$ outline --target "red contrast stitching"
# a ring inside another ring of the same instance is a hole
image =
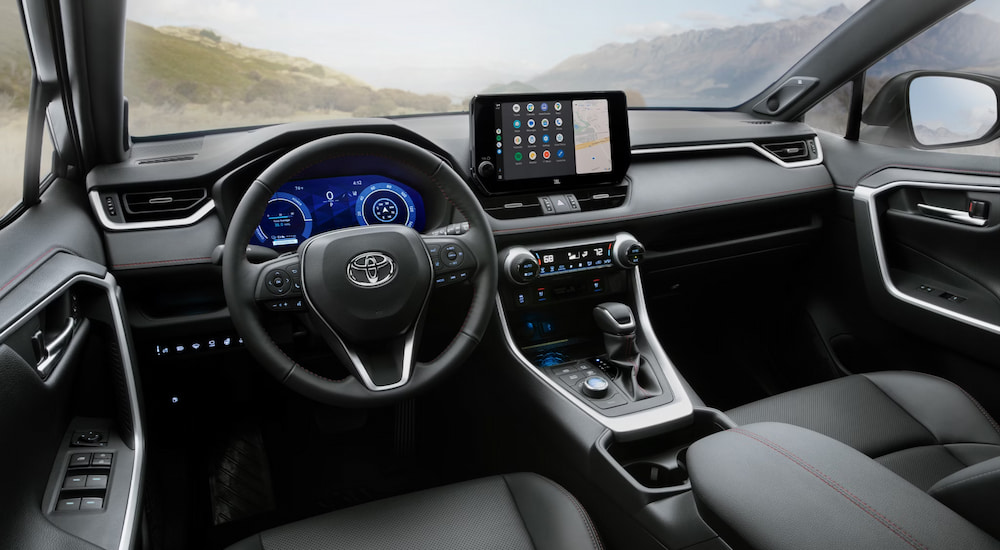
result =
[[[740,428],[735,428],[730,431],[750,438],[759,442],[788,458],[832,488],[895,534],[913,548],[920,550],[929,550],[926,546],[921,543],[904,529],[873,508],[864,501],[846,489],[831,478],[793,453],[760,435]]]
[[[160,264],[179,263],[201,261],[207,261],[211,260],[211,257],[197,257],[193,258],[186,258],[166,260],[162,260],[139,262],[120,264],[114,264],[115,269],[116,268],[145,265],[153,265]]]
[[[10,279],[0,287],[0,291],[4,290],[16,280],[23,276],[37,264],[45,258],[46,258],[59,247],[51,247],[33,260],[26,266],[23,268]]]
[[[697,208],[729,204],[748,200],[797,194],[824,189],[834,190],[830,184],[793,190],[747,196],[725,200],[701,203],[639,213],[635,214],[602,218],[580,222],[569,222],[554,224],[541,225],[523,228],[494,230],[495,234],[530,230],[583,225],[620,220],[627,220],[640,218],[653,215],[683,211]]]

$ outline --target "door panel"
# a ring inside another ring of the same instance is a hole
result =
[[[118,287],[103,265],[103,247],[80,190],[68,182],[56,181],[44,195],[42,201],[0,232],[0,250],[4,250],[0,273],[0,438],[9,443],[0,455],[0,471],[7,473],[0,513],[0,548],[129,548],[135,545],[144,448],[138,390]]]

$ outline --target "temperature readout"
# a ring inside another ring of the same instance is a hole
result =
[[[533,251],[539,265],[539,275],[545,276],[576,271],[609,267],[613,265],[612,254],[613,241],[587,244],[577,246]]]

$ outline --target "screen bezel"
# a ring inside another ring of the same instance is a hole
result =
[[[606,184],[617,184],[623,180],[631,159],[627,104],[624,92],[618,91],[574,92],[478,95],[472,98],[470,108],[471,118],[472,173],[475,180],[490,194],[500,194],[537,191],[548,191]],[[611,142],[612,171],[590,174],[569,174],[564,176],[498,180],[494,177],[486,178],[480,175],[477,168],[482,162],[490,162],[496,167],[500,162],[496,153],[496,134],[495,107],[496,103],[588,100],[593,99],[607,99],[609,109],[609,126]]]

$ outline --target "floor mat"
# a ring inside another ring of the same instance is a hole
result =
[[[209,481],[213,525],[221,525],[275,510],[275,499],[268,461],[260,431],[253,427],[241,426],[228,436],[216,450],[211,459]]]

